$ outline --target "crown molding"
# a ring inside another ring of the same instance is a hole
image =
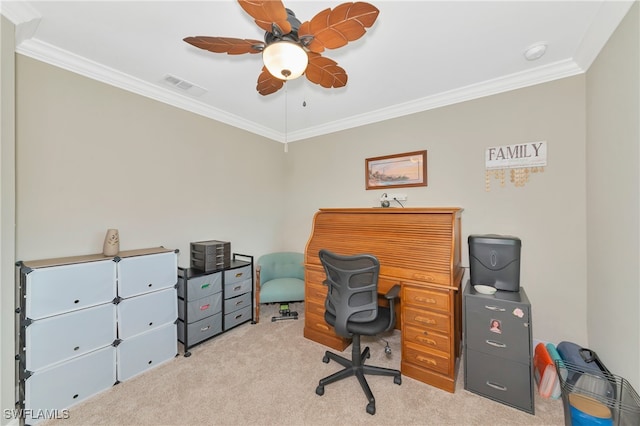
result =
[[[635,0],[607,0],[602,3],[598,14],[601,18],[593,21],[591,26],[588,28],[574,57],[576,63],[580,65],[583,69],[588,70],[591,65],[625,16],[633,4]]]
[[[527,87],[583,73],[585,70],[571,60],[567,60],[551,64],[528,71],[513,74],[496,79],[490,80],[449,91],[366,113],[314,127],[290,133],[288,136],[289,142],[305,139],[348,129],[446,106]]]
[[[175,92],[171,89],[152,84],[119,71],[61,49],[47,43],[32,39],[24,41],[16,48],[16,52],[32,58],[81,75],[158,101],[247,131],[278,141],[282,141],[284,135],[269,128],[262,126],[238,116],[209,106],[201,102]]]

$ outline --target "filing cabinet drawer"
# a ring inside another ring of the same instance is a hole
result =
[[[133,377],[147,370],[155,367],[175,357],[177,353],[177,325],[172,323],[151,330],[122,341],[117,347],[117,376],[118,380],[123,381]]]
[[[465,389],[504,403],[531,413],[533,412],[533,399],[531,383],[531,370],[529,364],[501,359],[496,359],[496,357],[469,349],[466,353],[466,366]]]
[[[221,312],[222,308],[222,293],[218,293],[193,301],[187,302],[186,312],[187,316],[186,319],[189,324],[195,322],[212,315]],[[179,318],[184,321],[185,320],[184,303],[179,303]]]
[[[246,293],[239,296],[225,300],[224,305],[224,313],[230,313],[236,311],[245,307],[251,307],[252,303],[251,297],[251,293]]]
[[[141,256],[124,257],[117,263],[118,273],[118,295],[122,298],[126,298],[169,287],[175,286],[177,282],[177,254],[174,252],[168,252]]]
[[[187,325],[187,330],[189,342],[192,345],[198,343],[222,332],[222,313],[218,311],[218,313]],[[178,330],[178,340],[184,344],[185,340],[184,322],[180,320]]]
[[[242,282],[246,280],[251,281],[252,275],[251,267],[252,266],[248,265],[243,267],[232,269],[224,271],[224,284],[228,285],[239,282]]]
[[[116,306],[111,303],[68,313],[35,321],[25,329],[26,348],[30,349],[26,353],[26,368],[31,371],[37,370],[110,345],[116,340]]]
[[[118,337],[121,339],[126,339],[149,330],[168,323],[174,323],[178,316],[176,290],[174,287],[144,295],[122,300],[117,306],[118,318]]]
[[[528,307],[521,305],[515,305],[486,298],[465,297],[465,318],[466,344],[468,348],[504,358],[522,362],[528,360],[531,354],[530,315]],[[500,326],[491,328],[495,320]]]
[[[116,348],[110,346],[85,354],[48,368],[36,371],[25,381],[25,408],[35,415],[40,410],[50,410],[68,408],[97,394],[112,387],[116,382]],[[35,423],[38,419],[31,420],[28,416],[24,423],[29,424]],[[83,380],[72,380],[79,376]]]
[[[403,292],[402,303],[406,305],[412,305],[445,312],[450,312],[450,296],[449,291],[439,290],[422,287],[414,287],[410,285],[404,285]]]
[[[243,281],[237,281],[229,283],[225,282],[224,298],[229,299],[248,292],[251,292],[253,283],[251,279],[247,279]]]
[[[450,373],[450,361],[449,356],[438,351],[431,351],[422,346],[416,345],[405,341],[404,348],[405,349],[402,355],[403,360],[406,362],[417,365],[423,368],[435,371],[442,374],[447,375]]]
[[[224,329],[227,330],[240,324],[251,319],[251,306],[246,307],[241,309],[224,315]]]
[[[449,336],[429,330],[416,328],[417,327],[407,326],[402,331],[404,341],[413,343],[430,349],[431,350],[437,350],[447,355],[450,351],[450,340]]]
[[[450,318],[448,315],[410,307],[404,307],[403,312],[403,319],[404,323],[417,326],[421,329],[425,327],[442,332],[444,334],[450,334]]]
[[[116,297],[116,263],[111,259],[107,260],[65,265],[45,268],[37,268],[25,274],[26,296],[26,317],[34,320],[110,302]]]
[[[178,297],[185,298],[185,280],[187,283],[186,287],[187,293],[187,299],[188,301],[200,299],[201,298],[222,291],[222,275],[221,272],[194,277],[187,280],[185,277],[180,277],[178,281]]]

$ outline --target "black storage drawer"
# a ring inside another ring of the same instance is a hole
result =
[[[465,384],[466,390],[470,391],[533,414],[533,400],[532,389],[530,385],[531,367],[529,363],[522,363],[499,359],[496,363],[496,357],[469,349],[466,353],[467,373]]]

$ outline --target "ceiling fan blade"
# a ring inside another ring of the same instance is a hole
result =
[[[307,78],[310,82],[314,83],[326,88],[335,88],[344,87],[347,83],[348,77],[345,70],[337,64],[334,60],[324,57],[317,53],[308,52],[309,62],[305,74]]]
[[[188,37],[182,40],[196,47],[216,53],[226,53],[230,55],[244,54],[247,53],[252,54],[261,53],[264,46],[264,42],[257,40],[222,37],[197,36],[193,37]]]
[[[256,24],[261,28],[267,32],[272,32],[273,26],[274,23],[282,32],[282,34],[288,34],[292,30],[291,25],[287,19],[287,12],[282,2],[278,0],[253,1],[247,0],[238,0],[240,5],[250,16],[254,18]]]
[[[371,27],[375,22],[380,11],[374,6],[368,3],[360,2],[342,4],[333,9],[326,9],[317,14],[314,18],[301,24],[298,31],[298,35],[300,39],[312,36],[313,40],[306,47],[313,52],[320,53],[326,49],[324,48],[333,49],[341,47],[352,41],[357,40],[365,34],[367,28]]]
[[[266,67],[263,67],[260,75],[259,76],[256,88],[259,93],[264,96],[274,93],[282,88],[284,84],[284,80],[277,79],[270,74]]]

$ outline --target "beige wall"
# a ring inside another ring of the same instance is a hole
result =
[[[467,235],[495,233],[518,236],[522,241],[521,283],[532,301],[534,338],[552,341],[570,340],[587,345],[586,309],[585,118],[584,75],[421,113],[292,144],[287,159],[290,172],[286,221],[291,230],[287,243],[293,249],[302,250],[309,234],[313,214],[319,207],[376,206],[382,190],[365,190],[364,173],[365,158],[424,149],[428,151],[428,187],[402,189],[408,196],[406,207],[429,206],[458,206],[464,208],[462,218],[464,265],[468,266]],[[534,174],[524,187],[516,188],[508,182],[503,188],[493,179],[490,192],[485,191],[484,151],[486,147],[542,140],[548,143],[548,165],[543,173]]]
[[[158,246],[180,249],[179,265],[189,265],[189,242],[213,239],[230,241],[232,251],[252,255],[280,248],[285,180],[283,148],[280,144],[249,133],[77,75],[18,54],[17,65],[17,125],[19,140],[17,149],[18,195],[17,259],[25,260],[100,252],[107,228],[119,228],[121,250]]]
[[[590,345],[603,357],[611,371],[626,377],[636,389],[640,389],[640,219],[640,82],[640,5],[636,2],[589,70],[587,76],[587,231],[588,249],[587,266],[588,286],[587,308],[589,313],[587,326]]]
[[[3,16],[0,16],[0,171],[0,313],[0,349],[0,406],[3,410],[7,408],[13,408],[15,400],[15,388],[14,384],[15,364],[13,344],[14,338],[14,305],[15,219],[15,118],[14,103],[15,99],[14,48],[15,40],[14,36],[15,26]],[[0,425],[8,424],[3,411]]]

